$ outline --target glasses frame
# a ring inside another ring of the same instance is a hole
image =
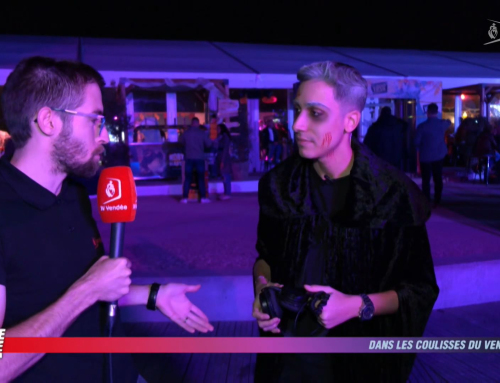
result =
[[[51,110],[68,114],[85,117],[97,119],[98,117],[100,120],[99,131],[98,136],[100,136],[105,127],[105,116],[99,114],[91,113],[84,113],[72,110],[65,109],[51,108]]]

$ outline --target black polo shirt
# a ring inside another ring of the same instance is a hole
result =
[[[90,201],[84,187],[68,178],[64,181],[60,194],[56,196],[14,167],[4,156],[0,160],[0,284],[6,286],[6,310],[3,328],[12,327],[40,312],[61,297],[71,285],[85,273],[98,258],[104,254],[104,248],[95,222],[92,216]],[[103,382],[104,360],[103,354],[46,354],[41,360],[15,381],[21,382]],[[65,332],[63,337],[97,337],[105,335],[106,304],[99,302],[85,310]],[[134,382],[138,379],[130,369],[132,365],[130,355],[116,354],[114,358],[115,382]],[[119,323],[116,335],[122,335]],[[125,376],[120,375],[126,369]]]

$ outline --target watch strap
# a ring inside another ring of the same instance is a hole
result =
[[[363,315],[365,311],[370,310],[372,311],[372,317],[373,315],[374,307],[373,303],[369,297],[365,294],[360,294],[363,303],[359,311],[359,319],[362,320],[367,320],[363,318]]]
[[[147,309],[152,311],[156,311],[156,302],[159,289],[161,285],[157,283],[152,283],[150,290],[148,299],[146,307]]]

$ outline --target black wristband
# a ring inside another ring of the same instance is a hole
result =
[[[155,311],[156,309],[156,302],[158,293],[160,286],[161,285],[157,283],[153,283],[151,286],[149,295],[146,307],[149,310]]]

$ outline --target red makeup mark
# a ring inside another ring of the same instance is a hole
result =
[[[332,136],[331,133],[326,133],[323,139],[322,143],[322,147],[326,147],[330,146],[332,140]]]
[[[99,238],[93,238],[93,241],[92,239],[95,249],[99,249],[98,248],[102,243],[102,239],[98,237]]]

